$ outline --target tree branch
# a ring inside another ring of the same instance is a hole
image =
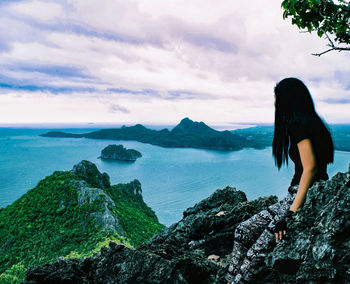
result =
[[[323,52],[319,53],[312,53],[312,55],[316,56],[320,56],[331,51],[336,50],[340,52],[341,51],[350,51],[350,48],[342,47],[335,47],[337,46],[333,47]]]
[[[331,48],[323,52],[319,53],[313,53],[312,55],[320,57],[322,55],[331,51],[336,50],[340,52],[341,51],[350,51],[350,47],[343,47],[335,46],[334,43],[328,35],[327,33],[324,33],[327,38],[329,42],[328,46],[331,47]]]

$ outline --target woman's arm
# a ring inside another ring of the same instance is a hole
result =
[[[314,177],[317,172],[317,165],[315,156],[310,139],[303,139],[297,144],[301,161],[303,168],[303,172],[300,179],[299,186],[297,193],[293,202],[290,208],[290,210],[294,212],[304,204],[306,197],[307,192],[312,182]],[[287,230],[283,230],[275,233],[276,242],[282,239],[282,232],[284,236]]]
[[[317,172],[317,165],[316,160],[311,141],[310,139],[303,139],[297,144],[301,161],[303,168],[303,172],[300,179],[299,186],[297,193],[293,202],[290,208],[294,212],[304,204],[306,196],[308,189],[312,183],[314,177]]]

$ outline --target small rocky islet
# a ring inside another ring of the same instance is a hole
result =
[[[138,151],[134,149],[127,149],[121,144],[117,145],[115,144],[111,144],[113,145],[109,145],[102,150],[101,152],[101,156],[97,158],[99,158],[107,160],[126,161],[135,161],[143,155]]]
[[[243,192],[233,187],[228,186],[222,189],[217,189],[212,195],[184,211],[181,220],[164,229],[136,248],[132,248],[118,242],[110,242],[108,247],[90,257],[72,259],[60,258],[51,264],[30,267],[27,271],[25,283],[181,283],[188,284],[192,283],[215,284],[226,283],[223,277],[226,272],[231,255],[235,227],[241,222],[279,200],[276,196],[263,197],[249,201]],[[293,222],[288,221],[288,232],[285,240],[279,242],[266,258],[264,266],[253,282],[258,284],[267,283],[279,284],[286,283],[350,283],[350,221],[348,217],[350,212],[350,170],[344,173],[338,173],[329,180],[317,182],[310,188],[304,206],[298,210]]]

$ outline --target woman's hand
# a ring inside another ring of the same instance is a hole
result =
[[[282,217],[279,221],[276,222],[274,231],[276,240],[276,242],[277,244],[279,240],[282,240],[283,236],[287,235],[286,234],[287,226],[286,219],[291,218],[294,214],[295,212],[291,210],[289,210],[286,214],[286,215]]]
[[[275,233],[276,242],[277,244],[279,240],[282,240],[282,236],[285,236],[286,234],[286,228],[287,228],[285,219],[284,218],[278,221],[277,221],[274,233]]]
[[[303,169],[303,172],[300,179],[300,182],[297,193],[292,204],[288,213],[277,222],[274,231],[276,239],[276,243],[283,238],[286,234],[287,227],[286,222],[286,218],[290,218],[294,214],[296,210],[302,206],[305,201],[308,189],[312,183],[313,179],[317,172],[317,168],[316,157],[313,148],[311,140],[307,138],[298,142],[297,145]]]

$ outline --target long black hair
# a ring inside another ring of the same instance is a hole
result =
[[[274,89],[275,97],[275,115],[274,134],[272,146],[273,155],[278,168],[279,170],[284,162],[288,165],[288,152],[290,144],[290,136],[289,127],[294,123],[310,127],[310,125],[316,125],[320,126],[327,140],[327,146],[326,153],[324,153],[326,163],[330,163],[333,162],[334,148],[331,136],[329,131],[325,124],[321,119],[316,112],[312,98],[308,89],[302,81],[296,78],[286,78],[277,83]]]

